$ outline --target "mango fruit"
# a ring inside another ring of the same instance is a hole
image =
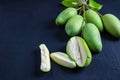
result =
[[[73,36],[75,37],[71,37],[67,44],[66,49],[67,54],[71,57],[71,59],[75,61],[78,67],[83,67],[87,66],[91,63],[92,59],[92,56],[90,51],[86,43],[83,38],[82,38],[78,36]]]
[[[79,15],[75,15],[71,17],[67,22],[65,26],[65,30],[66,32],[69,36],[73,36],[77,35],[81,32],[83,20],[83,17]]]
[[[119,19],[115,16],[111,14],[106,14],[102,16],[102,18],[106,31],[113,36],[117,38],[119,38],[120,36],[120,23]]]
[[[96,24],[96,26],[101,33],[103,30],[103,24],[101,19],[99,15],[94,11],[90,9],[86,11],[85,12],[85,16],[87,23],[93,23],[95,26]]]
[[[60,13],[57,17],[55,21],[56,25],[61,26],[59,25],[64,25],[70,17],[71,17],[77,14],[77,10],[74,8],[70,8],[72,7],[68,8],[67,8]]]
[[[86,23],[82,31],[82,36],[87,43],[89,48],[94,52],[101,52],[102,50],[102,43],[100,33],[98,29],[95,25],[91,23],[87,23],[87,25]]]
[[[51,65],[50,60],[49,51],[45,44],[41,44],[39,45],[41,56],[41,61],[40,70],[44,72],[47,72],[51,70]]]
[[[75,68],[76,67],[76,63],[72,60],[70,58],[66,53],[60,52],[54,52],[50,54],[50,56],[52,59],[54,61],[58,64],[65,67],[70,68]]]

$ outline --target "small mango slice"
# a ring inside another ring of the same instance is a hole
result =
[[[45,44],[41,44],[39,45],[41,56],[41,61],[40,70],[44,72],[47,72],[51,70],[51,66],[50,61],[49,51]]]
[[[53,61],[54,61],[58,64],[65,67],[70,68],[75,68],[76,67],[76,63],[72,60],[70,58],[66,53],[60,52],[54,52],[50,54],[51,57]]]

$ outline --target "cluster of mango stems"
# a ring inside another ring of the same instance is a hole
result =
[[[117,38],[119,38],[120,36],[120,22],[118,18],[112,14],[108,14],[102,15],[97,11],[91,8],[83,9],[85,10],[77,9],[72,7],[68,7],[60,13],[57,17],[55,21],[57,26],[65,26],[65,31],[70,38],[66,46],[66,52],[54,52],[50,54],[51,59],[57,63],[65,67],[69,68],[82,67],[86,67],[90,64],[92,60],[92,56],[91,52],[96,52],[98,53],[102,51],[102,42],[100,33],[101,33],[105,30],[114,37]]]

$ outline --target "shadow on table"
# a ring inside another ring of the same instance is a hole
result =
[[[61,69],[66,73],[75,74],[73,73],[77,74],[75,73],[80,73],[86,68],[75,67],[77,68],[72,69],[66,68],[61,66]]]
[[[111,41],[118,41],[119,39],[120,38],[116,38],[112,36],[112,35],[105,31],[104,30],[101,34],[101,38],[102,36],[103,38],[108,40]]]

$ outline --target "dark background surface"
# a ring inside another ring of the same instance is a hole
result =
[[[67,42],[69,38],[66,34],[64,30],[64,28],[60,28],[56,26],[54,22],[56,17],[65,7],[63,7],[59,4],[61,0],[0,0],[0,80],[120,80],[120,40],[115,39],[105,32],[102,34],[103,50],[101,53],[97,54],[93,54],[93,60],[90,66],[86,68],[82,69],[74,69],[76,70],[67,69],[58,65],[52,61],[52,67],[51,71],[47,73],[43,73],[39,71],[40,59],[40,55],[38,46],[42,43],[45,43],[51,52],[56,51],[65,51],[65,47]],[[115,15],[119,18],[120,18],[120,1],[118,0],[97,0],[95,1],[99,2],[104,5],[103,9],[100,12],[103,14],[107,13],[111,13]]]

